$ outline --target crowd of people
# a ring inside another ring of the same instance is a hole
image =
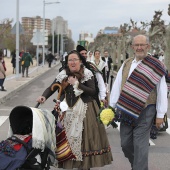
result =
[[[25,53],[24,50],[22,50],[19,54],[19,73],[23,72],[22,73],[22,77],[27,76],[25,77],[29,77],[28,73],[30,65],[31,63],[33,66],[33,60],[31,55],[28,50]],[[1,49],[0,54],[0,90],[3,91],[7,91],[4,87],[4,83],[6,76],[6,72],[7,70],[5,62],[4,55],[3,51]],[[16,51],[14,50],[11,54],[11,62],[13,69],[12,73],[15,74],[16,74]],[[26,71],[26,75],[25,73]]]
[[[144,35],[138,35],[133,38],[132,45],[134,56],[129,56],[122,64],[118,72],[112,87],[110,95],[108,96],[107,86],[109,81],[112,59],[107,50],[103,51],[105,56],[101,57],[101,52],[98,50],[88,52],[83,46],[79,45],[72,51],[65,55],[62,67],[59,71],[58,75],[54,75],[54,81],[44,91],[42,95],[37,98],[37,102],[42,104],[54,93],[58,90],[59,99],[54,107],[55,114],[57,122],[62,126],[66,137],[69,148],[69,155],[65,155],[64,160],[58,162],[58,167],[65,169],[72,169],[76,168],[82,170],[88,170],[94,167],[101,167],[112,163],[113,159],[111,148],[108,139],[105,126],[97,119],[101,106],[101,102],[106,107],[112,107],[116,112],[114,121],[120,121],[120,131],[121,147],[125,157],[129,160],[132,170],[148,170],[148,164],[149,142],[151,128],[154,123],[158,130],[163,123],[163,119],[168,107],[167,92],[167,85],[166,81],[167,71],[165,66],[163,53],[160,54],[160,58],[156,58],[155,56],[149,55],[150,46],[148,37]],[[26,68],[26,76],[28,76],[28,71],[29,65],[32,61],[28,51],[22,54],[21,58],[22,72],[23,77]],[[3,85],[5,78],[5,65],[2,54],[0,52],[0,82],[1,90],[4,90]],[[50,53],[48,56],[49,67],[51,67],[51,63],[54,58]],[[59,152],[56,158],[59,160],[62,156]],[[58,127],[57,125],[56,132]]]
[[[58,112],[59,119],[63,124],[69,144],[71,148],[73,157],[62,162],[59,162],[59,168],[68,169],[78,168],[79,169],[88,170],[94,167],[101,167],[108,164],[111,164],[113,160],[111,151],[104,125],[98,122],[96,118],[102,102],[108,107],[109,106],[116,110],[116,119],[120,121],[120,134],[122,151],[129,161],[133,170],[148,170],[148,158],[150,131],[154,121],[157,128],[160,128],[163,122],[163,118],[167,110],[167,86],[165,78],[166,74],[166,69],[163,63],[154,57],[147,55],[150,48],[148,37],[142,35],[138,35],[133,38],[132,48],[134,52],[134,56],[130,56],[123,62],[121,67],[118,72],[112,88],[110,96],[108,101],[107,94],[106,85],[109,81],[112,60],[107,51],[104,52],[104,56],[102,58],[99,50],[93,51],[95,52],[88,51],[82,46],[78,44],[76,50],[70,51],[66,57],[62,68],[52,84],[43,92],[42,96],[38,97],[37,102],[42,104],[60,87],[52,88],[56,84],[61,85],[62,89],[59,103],[54,107]]]

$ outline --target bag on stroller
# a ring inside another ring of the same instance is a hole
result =
[[[25,106],[16,106],[11,112],[9,116],[9,121],[10,125],[8,134],[9,138],[7,140],[0,142],[0,169],[3,170],[46,170],[50,169],[50,165],[53,165],[55,161],[55,149],[56,145],[55,128],[55,119],[53,115],[48,110],[44,110],[36,108],[33,108]]]

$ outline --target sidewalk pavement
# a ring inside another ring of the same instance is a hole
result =
[[[9,61],[9,59],[5,59],[6,64],[7,68],[8,71],[7,76],[4,83],[4,86],[7,91],[0,91],[0,104],[4,103],[7,100],[11,97],[17,92],[32,82],[36,79],[38,79],[42,74],[47,72],[48,71],[52,68],[55,67],[60,64],[60,61],[57,61],[56,64],[52,64],[52,66],[50,69],[46,63],[44,66],[38,66],[38,68],[35,64],[29,68],[29,77],[22,77],[20,73],[18,76],[18,78],[16,74],[12,74],[12,67],[8,67]]]

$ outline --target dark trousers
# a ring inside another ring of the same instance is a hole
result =
[[[23,77],[26,69],[26,75],[28,78],[28,71],[29,67],[22,66],[22,75]]]
[[[133,170],[148,170],[148,160],[149,146],[150,130],[154,119],[156,114],[156,110],[155,105],[149,105],[148,107],[143,110],[138,119],[138,122],[136,126],[134,127],[126,125],[121,123],[120,128],[121,146],[124,153],[125,157],[127,157],[130,163]]]
[[[5,79],[5,78],[1,79],[0,78],[0,83],[1,89],[5,88],[3,86]]]
[[[53,62],[49,62],[49,67],[51,67],[51,63]]]
[[[21,73],[21,61],[19,61],[19,73]]]
[[[106,74],[106,83],[108,84],[109,81],[110,71],[107,71]]]

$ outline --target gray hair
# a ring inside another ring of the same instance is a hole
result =
[[[139,36],[142,36],[146,38],[146,43],[149,44],[149,37],[145,35],[139,34],[140,35],[135,35],[137,36],[133,37],[132,44],[134,43],[134,39]]]

